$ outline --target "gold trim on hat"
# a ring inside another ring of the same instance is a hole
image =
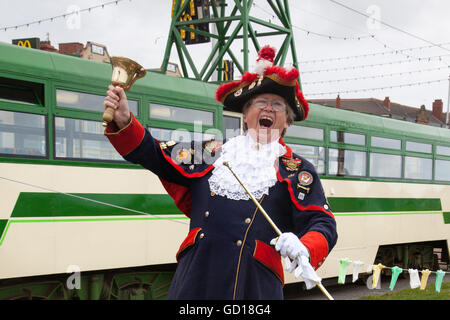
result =
[[[268,78],[269,78],[274,81],[278,83],[279,84],[286,86],[295,86],[295,79],[291,81],[286,81],[278,77],[278,76],[275,72],[274,74],[269,74],[264,76]]]
[[[250,83],[246,81],[233,88],[221,98],[221,103],[224,104],[225,99],[231,94],[238,90],[243,88],[249,84]]]

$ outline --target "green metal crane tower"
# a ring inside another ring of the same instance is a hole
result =
[[[256,53],[260,50],[260,37],[279,36],[283,38],[283,42],[276,55],[274,65],[284,65],[287,56],[290,51],[294,67],[298,68],[297,58],[289,7],[287,0],[267,0],[274,16],[278,18],[276,22],[266,21],[251,15],[251,10],[254,4],[254,0],[173,0],[172,17],[163,63],[160,72],[166,72],[172,48],[175,44],[182,71],[184,77],[189,77],[187,66],[191,69],[195,79],[207,82],[212,81],[211,76],[217,71],[217,82],[227,81],[222,76],[224,55],[228,54],[238,71],[242,74],[249,69],[249,50],[252,43]],[[189,50],[193,44],[208,41],[214,39],[214,44],[203,66],[196,66]],[[231,44],[237,39],[242,39],[243,45],[242,56],[238,57],[231,49]],[[255,25],[265,26],[264,32],[255,31]],[[213,24],[217,32],[210,32],[208,26]],[[232,10],[225,11],[227,5],[233,5]]]

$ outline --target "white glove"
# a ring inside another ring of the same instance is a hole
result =
[[[279,237],[271,240],[270,244],[275,245],[275,249],[280,252],[281,255],[284,259],[285,270],[292,273],[295,269],[295,278],[302,277],[308,290],[312,288],[316,285],[316,282],[321,282],[321,278],[316,273],[309,261],[309,257],[310,257],[308,249],[303,245],[297,236],[292,233],[282,233]]]
[[[275,245],[275,250],[279,251],[282,257],[288,257],[293,260],[300,256],[306,256],[309,260],[309,252],[307,248],[303,244],[296,235],[290,232],[285,232],[287,233],[283,233],[277,238],[272,239],[270,243],[271,245]]]

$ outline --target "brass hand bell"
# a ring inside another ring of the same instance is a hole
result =
[[[128,58],[124,57],[111,57],[111,62],[113,70],[112,77],[112,85],[122,87],[125,91],[129,90],[136,80],[140,79],[146,75],[146,71],[141,65],[134,61]],[[103,126],[106,127],[108,123],[113,120],[114,112],[114,108],[108,107],[105,111],[103,115]]]

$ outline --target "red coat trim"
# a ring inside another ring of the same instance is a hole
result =
[[[285,144],[285,143],[281,137],[280,136],[279,143],[286,148],[286,153],[282,156],[285,158],[291,158],[293,157],[293,153],[291,148]]]
[[[169,156],[165,153],[161,146],[160,145],[161,151],[165,159],[178,171],[184,176],[189,178],[202,177],[208,173],[208,172],[214,168],[212,164],[207,167],[207,168],[200,172],[190,173],[186,172],[183,167],[182,167],[177,163]]]
[[[280,255],[272,246],[268,245],[262,241],[256,240],[255,248],[254,250],[253,257],[259,262],[272,271],[279,279],[284,286],[284,273]]]
[[[309,251],[310,255],[310,261],[312,266],[316,270],[322,265],[325,259],[328,254],[328,244],[326,238],[319,232],[315,231],[311,231],[306,233],[303,237],[300,238],[300,241],[306,246]]]
[[[316,211],[320,211],[325,213],[329,215],[334,219],[334,215],[330,212],[325,210],[322,206],[315,205],[303,206],[298,202],[294,194],[294,192],[292,188],[291,181],[288,179],[283,179],[280,174],[277,166],[275,166],[276,173],[277,175],[277,179],[281,182],[286,182],[287,184],[290,197],[295,206],[301,211],[309,211],[307,210]]]
[[[117,128],[114,122],[109,123],[105,130],[105,135],[111,143],[121,156],[125,156],[131,152],[139,146],[143,139],[145,134],[145,130],[143,126],[136,119],[131,112],[131,119],[129,124],[123,128],[116,132]]]
[[[203,229],[199,227],[191,230],[189,232],[187,236],[183,242],[181,244],[178,251],[177,250],[176,257],[177,261],[180,254],[186,249],[191,246],[195,244],[195,242],[197,235],[197,234]]]
[[[190,218],[192,205],[192,194],[189,188],[184,186],[169,182],[159,178],[168,194],[173,198],[175,204],[181,212],[183,212],[186,216]]]

